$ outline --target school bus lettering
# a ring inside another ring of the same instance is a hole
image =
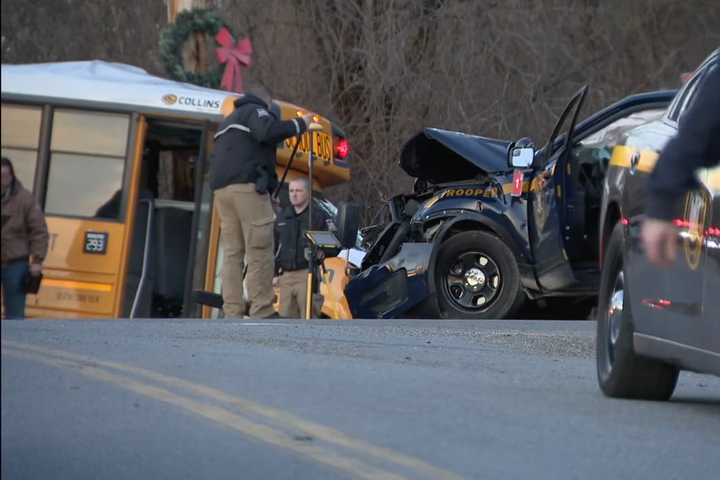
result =
[[[332,151],[332,146],[331,141],[329,136],[323,133],[318,133],[314,135],[314,141],[315,143],[313,151],[324,161],[326,165],[329,164],[333,156]]]
[[[58,291],[55,298],[59,301],[68,301],[81,303],[85,303],[100,304],[100,298],[98,295],[79,293],[68,291]]]
[[[218,109],[220,108],[220,103],[218,100],[198,98],[186,96],[180,96],[177,101],[178,104],[183,105],[197,107],[201,108]]]
[[[306,153],[309,149],[309,135],[306,133],[300,136],[300,143],[297,149]],[[285,145],[289,148],[294,148],[298,141],[298,137],[297,136],[291,137],[285,140]]]
[[[327,133],[321,131],[312,133],[312,139],[310,133],[305,133],[301,135],[298,150],[306,153],[310,150],[312,144],[312,152],[315,157],[323,160],[325,165],[330,165],[333,159],[333,151],[331,138]],[[297,142],[297,137],[292,137],[285,140],[284,143],[285,147],[292,149]]]

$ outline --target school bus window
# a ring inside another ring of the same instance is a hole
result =
[[[35,172],[37,156],[37,150],[30,150],[6,148],[3,145],[2,152],[2,156],[8,158],[12,161],[16,176],[25,188],[31,191],[33,190],[33,184],[35,176]]]
[[[54,114],[51,146],[51,150],[78,153],[99,154],[103,155],[125,157],[129,124],[129,116],[124,114],[114,114],[95,112],[64,110],[57,109]]]
[[[115,219],[120,217],[123,195],[122,189],[129,122],[129,115],[63,110],[57,110],[54,114],[45,211],[49,214],[110,218]]]
[[[1,140],[2,146],[2,155],[10,158],[14,165],[16,176],[25,187],[32,191],[36,167],[40,128],[42,112],[40,107],[2,104],[2,116],[1,120],[2,128]]]
[[[49,214],[69,215],[91,217],[118,218],[121,210],[122,190],[124,167],[124,158],[114,157],[105,157],[89,155],[68,153],[52,153],[49,172],[45,210]]]

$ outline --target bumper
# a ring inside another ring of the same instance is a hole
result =
[[[430,273],[430,267],[434,245],[430,243],[405,243],[398,254],[385,263],[371,266],[353,278],[345,289],[346,297],[354,318],[393,318],[403,315],[430,297],[434,291]]]

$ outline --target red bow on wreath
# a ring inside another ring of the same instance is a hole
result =
[[[216,55],[219,62],[226,65],[224,73],[221,81],[221,85],[225,90],[239,92],[243,91],[241,67],[248,68],[251,64],[252,44],[248,37],[238,40],[237,45],[233,45],[232,35],[226,27],[222,27],[218,32],[215,38],[220,47],[216,48]]]

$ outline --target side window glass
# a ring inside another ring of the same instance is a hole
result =
[[[697,88],[700,83],[712,69],[717,68],[715,64],[710,64],[709,68],[705,68],[701,73],[695,75],[681,91],[676,97],[670,106],[668,118],[674,122],[678,122],[683,113],[691,106],[696,96]]]
[[[51,141],[51,151],[45,211],[49,214],[110,218],[119,218],[121,210],[123,179],[129,127],[129,115],[56,109],[54,114]]]
[[[668,116],[669,120],[676,122],[678,121],[682,108],[691,92],[692,92],[700,76],[701,75],[695,75],[680,91],[676,96],[670,106],[668,110]]]
[[[3,103],[1,120],[2,126],[1,142],[2,146],[2,156],[8,157],[12,161],[16,176],[26,189],[32,190],[34,181],[37,161],[42,111],[41,107],[16,105]]]
[[[706,76],[715,68],[717,68],[715,64],[711,64],[708,68],[706,68],[702,75],[697,75],[697,80],[692,86],[689,90],[688,94],[684,100],[680,109],[678,118],[681,118],[684,112],[688,110],[693,104],[697,96],[698,87]]]
[[[616,120],[597,131],[587,136],[575,145],[572,152],[575,161],[583,168],[590,168],[600,175],[604,175],[612,155],[613,148],[624,140],[624,135],[631,129],[662,117],[665,110],[656,108],[645,110],[637,111]]]
[[[678,122],[682,115],[689,107],[692,103],[695,97],[695,93],[700,82],[699,78],[688,88],[687,92],[679,106],[677,117]]]

